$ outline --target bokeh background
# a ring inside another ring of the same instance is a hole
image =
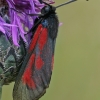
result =
[[[59,29],[59,34],[58,34],[56,47],[55,54],[55,60],[53,73],[50,86],[47,90],[47,93],[39,100],[100,100],[100,0],[91,0],[87,1],[83,0],[78,0],[77,2],[64,6],[58,9],[57,10],[60,22],[64,23],[63,24]],[[3,87],[3,100],[13,100],[12,98],[13,82],[11,85]],[[67,1],[68,0],[55,0],[57,5]]]

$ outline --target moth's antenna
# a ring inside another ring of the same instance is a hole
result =
[[[59,8],[60,7],[68,4],[74,2],[78,0],[71,0],[67,2],[59,5],[54,8]]]

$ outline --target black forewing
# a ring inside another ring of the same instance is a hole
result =
[[[58,23],[59,23],[56,15],[53,14],[48,17],[42,22],[41,21],[42,27],[42,28],[40,32],[38,37],[35,42],[34,48],[32,48],[30,52],[28,52],[23,63],[20,71],[16,79],[13,94],[13,99],[16,100],[37,100],[45,93],[46,89],[49,85],[51,77],[52,71],[52,66],[54,53],[55,43],[57,35],[58,29]],[[44,38],[44,37],[47,33],[47,38]],[[24,77],[25,80],[23,82],[23,75]],[[26,71],[27,73],[26,77],[25,75],[25,73]],[[47,24],[44,23],[46,20]],[[44,44],[43,46],[43,42],[45,42]],[[42,34],[46,33],[45,34],[45,35]],[[32,38],[35,39],[35,37]],[[43,40],[46,39],[45,41]],[[31,67],[29,68],[30,65]],[[29,69],[29,70],[28,71],[28,67]]]

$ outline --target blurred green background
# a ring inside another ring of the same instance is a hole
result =
[[[57,40],[56,48],[55,53],[55,60],[53,73],[50,86],[47,90],[47,93],[39,100],[100,100],[100,0],[93,0],[87,1],[83,0],[79,0],[76,2],[68,5],[57,9],[57,11],[59,18],[60,22],[63,22],[63,25],[59,28],[59,32]],[[11,84],[11,85],[3,87],[3,100],[13,100],[12,98],[12,94],[13,84]],[[68,0],[55,0],[57,5],[67,1]]]

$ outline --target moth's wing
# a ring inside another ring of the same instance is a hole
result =
[[[45,93],[46,89],[49,85],[51,77],[53,64],[54,55],[55,39],[51,38],[49,31],[48,33],[48,28],[43,27],[43,26],[41,23],[38,27],[30,44],[28,52],[23,63],[17,78],[15,82],[15,84],[13,94],[13,99],[16,100],[37,100]]]

